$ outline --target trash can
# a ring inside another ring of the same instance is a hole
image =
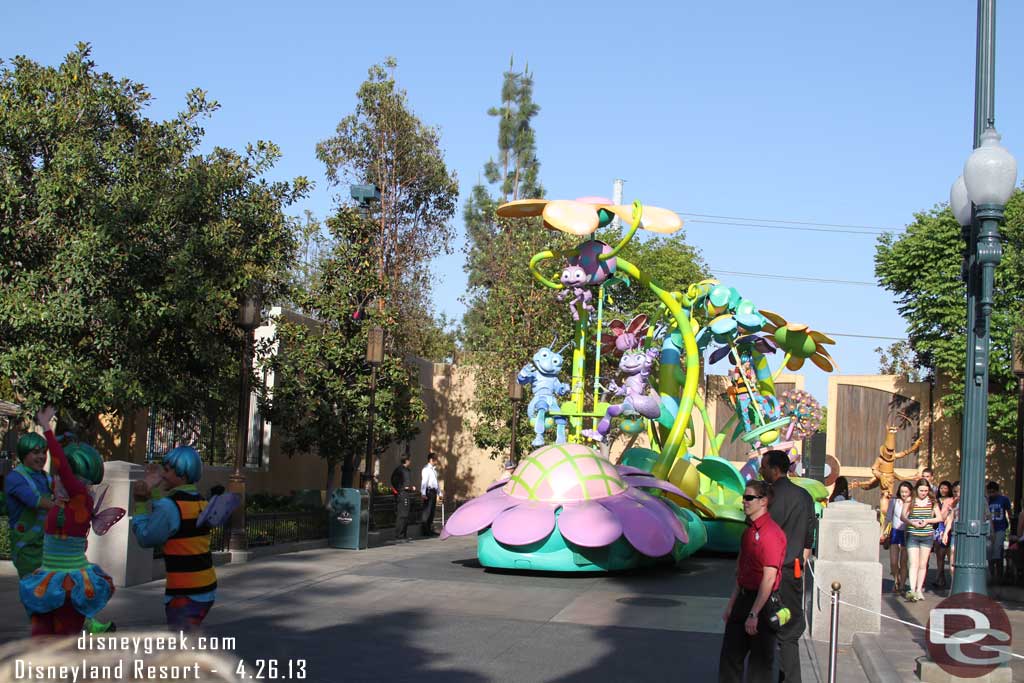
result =
[[[367,547],[368,524],[369,516],[367,490],[352,488],[337,488],[332,491],[328,508],[329,513],[328,543],[330,548],[345,549],[363,549]]]

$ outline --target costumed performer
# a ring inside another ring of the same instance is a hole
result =
[[[173,630],[193,631],[198,629],[215,602],[217,583],[210,547],[210,527],[199,525],[201,515],[208,504],[195,485],[202,475],[202,463],[199,453],[191,446],[179,446],[170,451],[163,459],[161,468],[150,468],[144,479],[135,483],[132,494],[137,506],[131,524],[132,530],[141,547],[153,547],[163,544],[166,569],[165,610],[168,626]],[[152,511],[147,511],[147,503],[158,494],[161,487],[166,495],[152,501]]]
[[[47,444],[42,436],[33,432],[20,437],[16,449],[19,464],[5,477],[4,486],[12,560],[20,579],[31,573],[42,564],[44,525],[47,511],[55,505],[52,494],[52,479],[45,471]]]
[[[56,412],[53,406],[47,406],[36,415],[36,422],[45,430],[44,435],[59,488],[55,505],[48,510],[45,522],[41,566],[21,579],[19,589],[21,600],[30,616],[32,636],[76,634],[82,631],[85,619],[94,615],[104,608],[114,593],[113,580],[104,570],[86,559],[86,540],[94,514],[94,503],[88,486],[99,484],[103,480],[104,466],[102,458],[95,449],[76,443],[67,456],[49,426]]]

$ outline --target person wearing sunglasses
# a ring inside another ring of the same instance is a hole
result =
[[[776,635],[769,623],[770,616],[764,608],[773,592],[779,588],[786,547],[786,538],[781,529],[768,513],[770,485],[763,481],[755,480],[747,483],[743,497],[743,509],[751,524],[742,535],[737,567],[736,584],[722,617],[726,623],[720,656],[718,683],[739,683],[743,681],[744,661],[747,660],[747,681],[751,683],[768,682],[772,680],[772,666],[776,643]]]
[[[816,521],[814,503],[809,493],[788,479],[791,466],[790,456],[785,450],[772,449],[763,454],[760,472],[763,479],[772,485],[772,501],[768,512],[782,530],[787,541],[779,594],[783,604],[791,612],[791,618],[778,632],[780,682],[801,683],[800,648],[800,639],[805,629],[803,614],[803,571],[813,549]]]

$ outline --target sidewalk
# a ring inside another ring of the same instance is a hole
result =
[[[735,558],[698,555],[679,567],[624,573],[567,576],[487,571],[475,559],[475,539],[455,538],[444,541],[428,539],[357,551],[318,549],[218,567],[218,600],[205,624],[207,634],[237,638],[234,654],[250,663],[257,658],[305,659],[310,681],[360,680],[473,682],[494,681],[576,681],[716,680],[722,629],[721,615],[731,591]],[[162,581],[119,590],[101,617],[117,621],[119,629],[163,629]],[[17,598],[17,579],[5,563],[0,582],[0,642],[22,637],[28,632],[25,616]],[[804,640],[802,663],[805,682],[824,683],[828,647]],[[840,682],[867,682],[851,647],[839,651]]]
[[[882,559],[886,577],[883,582],[883,591],[881,629],[875,645],[904,683],[915,683],[919,681],[916,672],[918,659],[927,655],[924,628],[928,627],[929,611],[948,596],[948,590],[926,589],[923,602],[909,603],[891,592],[892,583],[888,573],[888,552]],[[1019,590],[1012,587],[992,586],[989,594],[1002,605],[1009,617],[1013,633],[1012,650],[1018,654],[1024,654],[1024,598]],[[1014,681],[1024,681],[1024,660],[1014,660],[1011,666]],[[935,570],[931,569],[925,586],[929,586]],[[895,619],[922,627],[918,628],[900,622]],[[842,609],[854,609],[843,605]]]

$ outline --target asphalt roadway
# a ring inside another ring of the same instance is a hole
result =
[[[418,540],[359,551],[320,549],[219,567],[218,601],[204,624],[207,635],[234,636],[237,646],[229,654],[244,660],[251,677],[257,660],[276,660],[279,679],[290,669],[297,676],[300,659],[308,681],[444,681],[448,683],[559,681],[563,682],[624,681],[716,681],[722,626],[721,616],[734,579],[735,558],[699,555],[677,567],[617,574],[564,576],[484,570],[475,559],[475,539]],[[118,621],[119,633],[164,627],[161,580],[144,585],[119,589],[101,617]],[[5,562],[0,580],[0,643],[26,636],[28,622],[17,598],[17,577]],[[803,642],[803,681],[813,683],[824,680],[825,647]],[[840,650],[840,682],[867,681],[851,649]]]

